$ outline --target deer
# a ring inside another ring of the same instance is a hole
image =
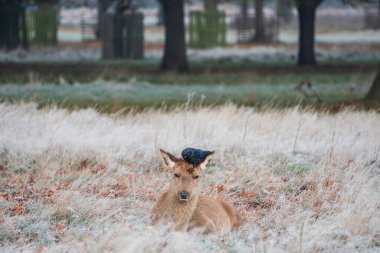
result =
[[[169,153],[160,149],[163,165],[170,171],[170,183],[169,187],[163,194],[159,196],[151,212],[151,219],[153,224],[161,223],[168,223],[173,225],[174,230],[183,231],[198,230],[204,234],[224,234],[236,229],[243,223],[239,213],[231,203],[222,199],[217,199],[201,194],[199,180],[201,173],[209,163],[213,156],[214,151],[209,154],[200,164],[196,165],[192,164]]]

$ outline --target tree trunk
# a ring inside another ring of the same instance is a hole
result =
[[[28,33],[27,29],[26,12],[25,8],[23,8],[22,13],[21,19],[22,33],[22,44],[24,48],[25,49],[29,49]]]
[[[303,0],[299,1],[297,7],[299,19],[299,40],[298,47],[299,45],[298,60],[298,65],[315,65],[316,63],[315,53],[314,49],[315,45],[315,19],[316,9],[321,0]]]
[[[371,100],[373,100],[380,101],[380,68],[379,68],[376,76],[373,82],[371,87],[366,96],[366,99]]]
[[[204,0],[204,9],[207,11],[217,11],[218,1],[219,0]]]
[[[170,70],[174,71],[183,72],[188,69],[186,53],[185,31],[184,18],[184,0],[160,0],[163,6],[164,13],[165,19],[165,39],[164,54],[163,59],[161,65],[161,70]]]
[[[264,2],[264,0],[255,0],[255,36],[254,40],[258,42],[263,42],[266,40],[265,35],[264,12],[263,14]]]
[[[7,36],[9,32],[9,27],[7,23],[7,17],[6,13],[7,9],[7,5],[5,2],[1,1],[0,2],[0,49],[8,47],[7,46]]]
[[[95,33],[97,39],[100,39],[102,35],[101,36],[101,31],[103,30],[101,26],[103,25],[103,19],[105,12],[106,14],[107,9],[109,6],[114,0],[98,0],[97,3],[97,15],[98,13],[97,25]]]
[[[12,1],[0,1],[0,48],[12,49],[17,48],[20,44],[20,39],[21,41],[20,35],[21,19],[22,9],[21,2],[17,0]]]
[[[244,23],[245,23],[246,19],[247,21],[248,13],[248,0],[241,0],[241,9],[240,13],[241,11],[241,16]]]

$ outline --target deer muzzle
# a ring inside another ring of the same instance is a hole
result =
[[[190,193],[185,191],[181,191],[180,193],[179,191],[179,197],[181,201],[188,201],[190,198]]]

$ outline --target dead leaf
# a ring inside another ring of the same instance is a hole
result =
[[[0,193],[0,199],[3,199],[5,201],[9,201],[9,194],[5,192],[1,192],[3,193]]]
[[[323,183],[324,186],[327,187],[331,187],[333,185],[334,181],[332,179],[328,178],[326,178]]]
[[[29,176],[28,183],[30,184],[34,184],[35,180],[34,181],[34,176],[32,174]]]
[[[98,164],[96,165],[91,168],[91,172],[94,174],[102,173],[103,172],[107,169],[106,165],[102,164]]]
[[[55,225],[54,225],[53,229],[52,229],[54,233],[59,234],[63,234],[67,229],[65,225],[60,223]]]
[[[271,197],[269,197],[265,199],[261,204],[262,207],[265,208],[269,208],[273,207],[276,203],[276,202],[275,198]]]
[[[24,214],[25,211],[23,206],[21,204],[17,203],[18,204],[15,204],[11,211],[11,216],[20,215]]]
[[[56,190],[67,190],[69,187],[70,186],[68,182],[64,182],[59,184],[58,185],[56,188]]]
[[[225,190],[227,187],[225,183],[223,183],[219,185],[218,184],[217,189],[218,193],[225,191]]]
[[[45,245],[42,243],[41,243],[37,246],[36,251],[36,253],[42,253],[44,251]]]
[[[25,201],[26,199],[26,197],[22,195],[17,195],[13,197],[13,200],[20,201]]]
[[[78,169],[81,170],[85,169],[87,167],[90,162],[90,160],[86,158],[83,159],[79,161]]]
[[[289,181],[289,178],[285,177],[281,177],[281,179],[284,183],[285,182]]]
[[[239,194],[239,196],[243,199],[247,201],[250,201],[257,198],[257,193],[248,191],[246,191],[243,189]]]

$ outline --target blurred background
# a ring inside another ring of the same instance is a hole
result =
[[[376,107],[379,96],[377,72],[380,58],[380,1],[313,0],[135,0],[0,0],[0,83],[0,100],[5,101],[31,100],[41,104],[53,103],[69,106],[96,106],[112,108],[159,106],[163,104],[200,103],[210,105],[230,102],[246,105],[274,104],[289,105],[299,104],[362,105]]]

